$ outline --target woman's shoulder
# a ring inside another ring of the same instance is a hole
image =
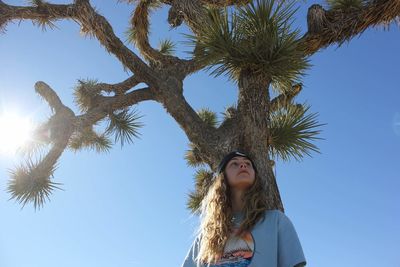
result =
[[[254,228],[258,230],[265,231],[264,230],[269,232],[274,231],[278,232],[285,231],[283,232],[288,231],[294,227],[291,221],[282,211],[278,210],[269,210],[265,211],[264,217],[259,221],[256,228]]]
[[[286,216],[281,210],[275,209],[273,210],[266,210],[264,214],[266,217],[270,217],[279,218],[286,217]]]
[[[279,224],[283,221],[284,222],[289,221],[289,219],[281,210],[275,209],[273,210],[269,210],[265,211],[264,216],[264,221],[267,221]]]

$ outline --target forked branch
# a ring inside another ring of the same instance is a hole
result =
[[[115,34],[110,24],[107,19],[97,13],[88,1],[80,1],[82,2],[77,2],[76,7],[75,19],[79,21],[88,33],[94,35],[99,41],[108,51],[116,56],[122,64],[140,78],[147,84],[151,86],[157,86],[157,79],[156,75],[149,66],[144,63],[138,56],[125,46],[119,38]]]
[[[84,114],[77,116],[77,123],[76,121],[77,130],[81,130],[87,127],[92,125],[106,117],[110,113],[116,110],[120,110],[126,108],[144,101],[151,100],[155,100],[155,94],[151,88],[143,88],[141,89],[137,89],[133,91],[123,95],[118,95],[110,97],[102,96],[98,96],[94,105]]]
[[[139,78],[135,76],[131,76],[131,77],[122,82],[115,84],[101,83],[97,84],[100,90],[111,93],[113,92],[114,93],[117,95],[119,95],[123,94],[127,91],[128,91],[137,85],[142,82]]]
[[[174,69],[172,72],[181,74],[181,77],[184,77],[202,68],[196,63],[192,60],[187,60],[181,59],[175,56],[163,54],[159,50],[155,49],[150,45],[149,38],[149,28],[150,24],[149,22],[150,8],[154,1],[155,0],[141,0],[138,4],[131,19],[131,37],[140,51],[143,56],[151,63],[157,68],[171,68],[172,65]]]
[[[150,6],[154,0],[141,0],[138,4],[132,16],[131,21],[132,29],[131,29],[134,41],[138,48],[147,60],[155,62],[161,62],[165,56],[155,49],[151,47],[148,36],[149,34],[149,15],[150,9],[149,11]]]
[[[375,0],[373,1],[369,1],[365,6],[358,8],[352,8],[344,10],[339,9],[335,9],[327,11],[323,9],[320,5],[314,5],[309,8],[308,15],[308,32],[301,38],[301,46],[307,55],[312,54],[325,47],[331,44],[338,43],[339,45],[357,35],[365,31],[368,27],[382,25],[388,25],[395,20],[399,18],[400,14],[400,0]]]
[[[11,195],[11,199],[15,199],[23,205],[23,206],[29,202],[33,202],[35,209],[42,206],[54,189],[58,188],[57,184],[51,181],[58,160],[67,146],[69,139],[74,131],[76,118],[72,110],[64,105],[53,90],[48,85],[43,82],[39,82],[35,84],[36,92],[44,98],[55,112],[46,124],[46,127],[49,133],[51,142],[51,148],[44,158],[42,158],[35,162],[31,159],[11,172],[11,178],[8,186],[8,190]]]
[[[281,94],[273,99],[271,101],[270,108],[270,112],[273,112],[277,110],[277,108],[281,107],[282,105],[284,106],[290,102],[293,98],[299,94],[302,89],[302,84],[297,84],[293,86],[292,85],[292,90],[283,94]]]
[[[12,6],[0,2],[0,29],[5,27],[8,22],[15,20],[31,20],[42,26],[50,24],[55,20],[64,19],[70,19],[80,23],[83,33],[95,36],[99,41],[108,51],[116,56],[124,66],[137,75],[147,84],[155,86],[157,82],[157,78],[153,71],[133,52],[125,46],[119,38],[115,34],[110,24],[104,17],[97,13],[87,0],[76,0],[74,4],[63,5],[51,4],[43,2],[38,6],[31,6],[27,7],[19,6]]]

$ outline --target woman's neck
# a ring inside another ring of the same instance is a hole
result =
[[[236,190],[231,192],[231,198],[232,208],[232,212],[242,212],[244,207],[243,197],[244,193],[244,191],[240,190]]]

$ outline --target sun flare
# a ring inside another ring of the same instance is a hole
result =
[[[15,154],[19,148],[20,148],[30,139],[33,126],[32,122],[29,119],[14,113],[0,113],[0,153],[5,154]]]

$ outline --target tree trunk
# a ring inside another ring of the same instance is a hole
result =
[[[267,199],[271,209],[279,209],[283,211],[283,206],[273,171],[273,164],[269,157],[269,146],[268,142],[269,132],[269,114],[270,104],[269,87],[271,82],[270,78],[265,76],[256,74],[250,71],[241,71],[239,79],[238,123],[236,131],[240,132],[239,144],[242,149],[249,153],[256,164],[259,176],[264,180],[266,188]]]

